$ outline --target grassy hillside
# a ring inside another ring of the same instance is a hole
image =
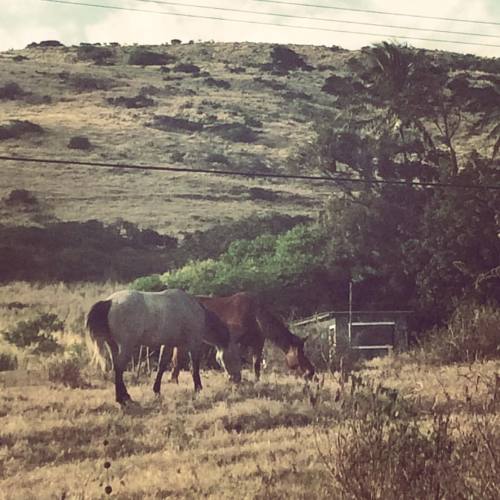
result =
[[[10,97],[2,99],[2,126],[12,120],[27,120],[40,126],[42,131],[0,141],[2,154],[180,166],[268,172],[286,172],[287,158],[312,135],[310,118],[316,111],[330,108],[335,98],[320,91],[328,70],[301,71],[275,76],[260,67],[270,61],[270,45],[234,44],[200,44],[141,48],[129,47],[93,48],[111,51],[113,56],[103,65],[97,64],[80,48],[34,48],[0,54],[0,88],[17,83],[19,91],[6,91]],[[2,162],[0,196],[4,197],[14,188],[27,188],[37,195],[49,215],[62,220],[98,219],[110,222],[119,217],[170,234],[188,232],[221,222],[238,219],[257,211],[261,214],[275,209],[291,214],[312,213],[328,190],[300,184],[213,177],[99,170],[88,168],[66,168]],[[315,65],[343,64],[343,55],[328,48],[306,48],[308,62]],[[132,55],[146,50],[169,57],[168,64],[142,66],[129,63]],[[3,207],[2,217],[12,223],[34,222],[28,215],[16,213]],[[76,136],[88,137],[90,148],[85,150],[68,148],[71,138]],[[248,191],[251,187],[271,192],[266,198],[266,192]]]
[[[46,47],[35,44],[27,49],[0,53],[0,97],[2,108],[0,124],[0,153],[6,155],[65,158],[81,160],[168,165],[259,172],[287,172],[292,168],[307,169],[308,158],[293,162],[315,135],[314,119],[327,123],[333,112],[346,116],[355,109],[357,119],[384,111],[384,103],[378,102],[365,93],[370,67],[367,51],[347,51],[334,47],[292,46],[278,50],[269,44],[194,43],[148,47],[93,46],[65,47]],[[195,175],[181,175],[2,162],[0,170],[0,198],[5,199],[13,189],[30,189],[39,201],[37,210],[26,210],[3,203],[0,209],[1,220],[11,225],[42,224],[56,220],[86,221],[93,218],[109,223],[119,218],[175,236],[258,213],[277,211],[293,215],[314,214],[332,189],[326,186]],[[490,102],[495,92],[488,87],[498,85],[498,61],[441,52],[428,52],[429,57],[458,77],[457,91],[469,93],[478,101]],[[482,108],[470,109],[456,137],[459,150],[486,150],[492,143],[483,132],[473,129]],[[37,126],[15,123],[10,120],[27,121]]]

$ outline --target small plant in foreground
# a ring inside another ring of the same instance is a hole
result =
[[[332,486],[340,497],[348,499],[385,499],[389,500],[421,498],[498,498],[500,491],[500,435],[497,415],[486,410],[474,415],[471,426],[465,426],[462,420],[452,418],[449,413],[441,411],[430,418],[417,415],[416,409],[400,412],[397,405],[398,397],[381,398],[378,390],[366,390],[368,386],[352,377],[351,395],[343,397],[348,404],[342,404],[342,422],[333,435],[328,429],[320,439],[316,435],[316,445],[320,459],[333,480]]]
[[[49,381],[67,386],[73,388],[82,388],[88,385],[83,378],[81,370],[82,361],[74,356],[65,357],[53,356],[47,362],[47,368]]]
[[[17,356],[9,352],[0,352],[0,371],[7,371],[16,370],[18,365],[18,363]]]

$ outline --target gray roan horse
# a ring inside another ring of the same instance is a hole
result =
[[[202,342],[215,346],[217,350],[217,359],[229,375],[232,381],[237,382],[241,380],[241,362],[237,345],[232,341],[226,326],[216,316],[206,309],[195,299],[180,289],[171,289],[161,292],[144,292],[129,290],[120,291],[112,294],[108,298],[93,305],[87,317],[88,345],[93,353],[93,359],[105,369],[107,345],[111,353],[115,375],[116,401],[122,405],[131,400],[124,383],[123,373],[136,346],[143,345],[158,349],[162,344],[169,348],[178,347],[190,353],[195,391],[201,390],[202,386],[199,371]],[[162,372],[160,370],[152,390],[159,395]]]

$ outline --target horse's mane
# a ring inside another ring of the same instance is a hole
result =
[[[257,304],[256,317],[258,323],[264,336],[283,350],[288,350],[291,346],[301,344],[301,339],[290,331],[282,319],[269,311],[266,306],[261,303]]]

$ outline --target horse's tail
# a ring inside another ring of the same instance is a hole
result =
[[[108,314],[111,307],[111,300],[100,301],[94,304],[88,314],[86,323],[87,329],[86,341],[87,347],[91,356],[91,364],[98,366],[105,372],[107,365],[107,357],[110,353],[107,341],[111,341],[111,332],[108,321]]]

